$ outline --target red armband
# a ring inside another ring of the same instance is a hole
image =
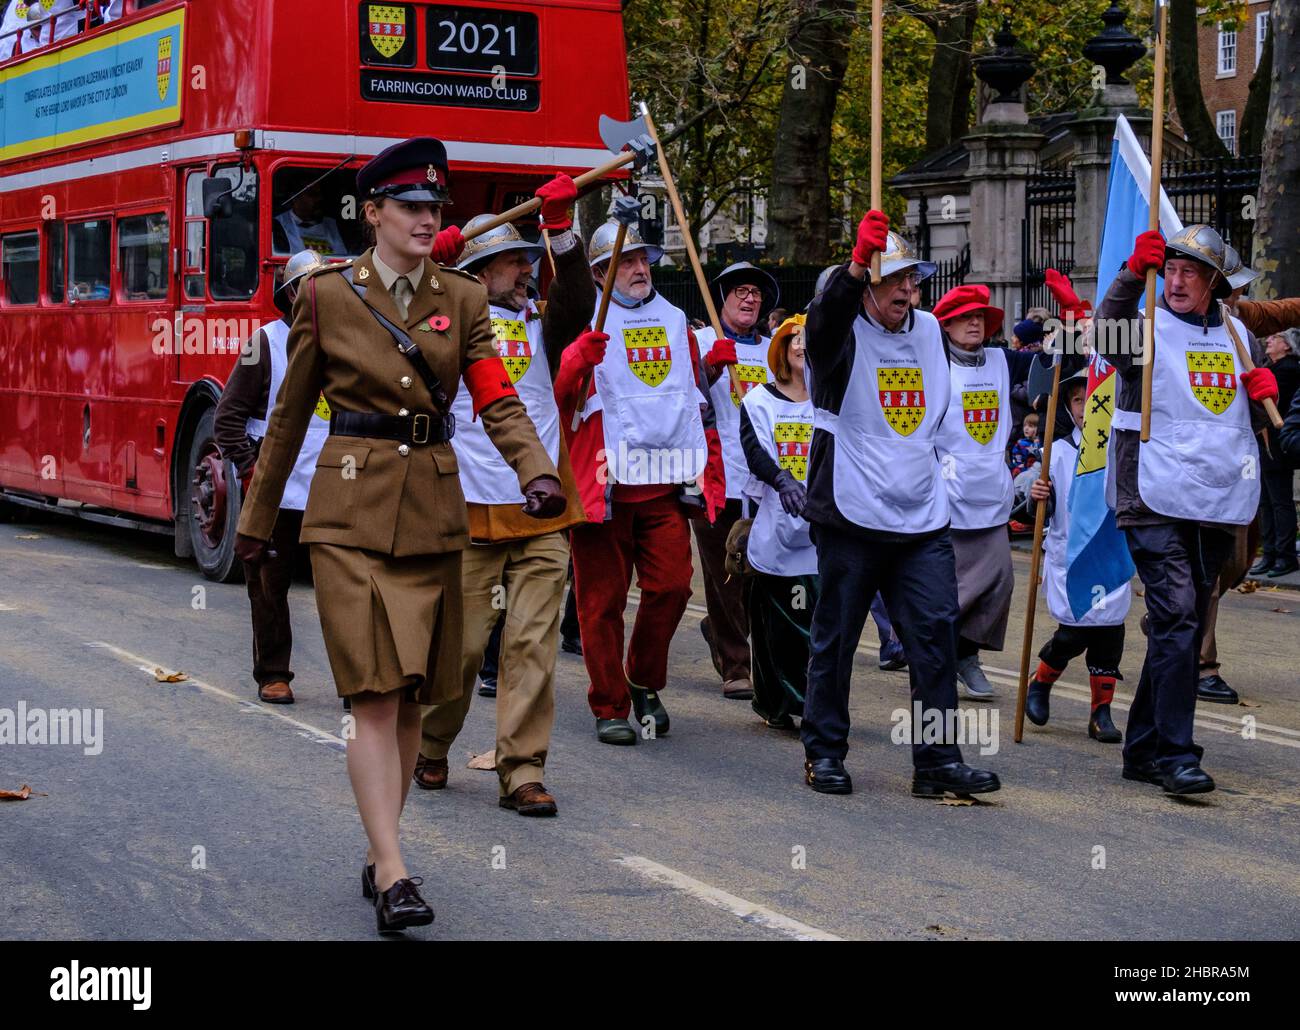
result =
[[[475,360],[466,367],[463,373],[464,382],[471,395],[473,408],[473,415],[476,419],[480,412],[499,399],[509,396],[517,396],[517,392],[505,368],[503,361],[498,357]]]

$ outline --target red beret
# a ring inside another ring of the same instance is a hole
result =
[[[941,324],[957,317],[983,311],[985,322],[985,339],[991,338],[1002,325],[1004,314],[1002,310],[989,304],[990,290],[985,284],[970,284],[956,287],[947,292],[935,305],[932,312]]]

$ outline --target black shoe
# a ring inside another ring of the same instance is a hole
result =
[[[488,681],[485,680],[480,682],[477,692],[479,696],[493,698],[497,697],[497,684],[496,680]]]
[[[1225,682],[1221,676],[1215,673],[1199,678],[1197,686],[1197,698],[1202,701],[1234,705],[1239,703],[1239,694]]]
[[[1186,795],[1212,792],[1215,788],[1214,780],[1197,764],[1192,762],[1180,766],[1163,776],[1162,785],[1165,793],[1176,795]]]
[[[1284,559],[1279,559],[1267,572],[1268,578],[1275,578],[1294,573],[1300,570],[1300,563],[1294,561],[1288,562]]]
[[[363,864],[362,887],[362,897],[368,900],[373,900],[376,896],[375,873],[375,868],[374,864]]]
[[[600,742],[613,745],[636,745],[638,733],[628,723],[625,719],[596,719],[596,726],[597,737]]]
[[[638,726],[644,727],[646,716],[653,718],[655,737],[662,737],[668,734],[670,726],[669,716],[656,691],[642,689],[629,684],[632,705]]]
[[[561,644],[561,649],[563,652],[579,656],[583,656],[583,649],[580,637],[562,637]]]
[[[1163,776],[1154,760],[1135,765],[1125,762],[1122,771],[1122,777],[1127,780],[1157,785],[1163,785]]]
[[[1109,703],[1098,705],[1093,712],[1088,723],[1088,736],[1103,743],[1117,743],[1122,741],[1122,734],[1115,726],[1111,717]]]
[[[416,888],[424,881],[419,877],[397,879],[387,890],[377,893],[375,900],[378,933],[395,933],[409,927],[429,925],[435,920],[434,912],[421,896]]]
[[[1258,576],[1268,573],[1276,563],[1276,559],[1269,556],[1264,556],[1254,563],[1248,571],[1249,574]]]
[[[908,665],[906,657],[894,657],[889,659],[883,659],[879,661],[878,666],[881,671],[897,671],[906,669]]]
[[[1025,715],[1034,725],[1043,726],[1048,722],[1050,713],[1050,694],[1051,686],[1035,679],[1029,683],[1025,706]]]
[[[846,795],[852,793],[852,781],[845,768],[842,760],[833,758],[805,759],[805,781],[815,791],[826,794],[841,794]]]
[[[941,797],[946,793],[965,795],[992,792],[1000,789],[1000,779],[992,772],[972,768],[963,763],[955,762],[934,769],[914,771],[912,795],[916,797]]]

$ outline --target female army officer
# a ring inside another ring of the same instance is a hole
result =
[[[320,455],[305,512],[301,540],[310,544],[320,619],[337,691],[351,700],[357,735],[348,744],[348,770],[370,846],[363,872],[363,896],[374,897],[380,933],[431,923],[434,917],[402,861],[397,828],[420,745],[421,704],[452,701],[461,691],[461,551],[468,543],[467,514],[450,439],[456,430],[449,408],[462,378],[484,427],[519,479],[527,514],[552,518],[566,507],[557,474],[497,354],[484,288],[476,279],[430,260],[453,262],[462,242],[455,227],[439,232],[442,204],[448,202],[446,149],[437,139],[419,138],[394,145],[373,158],[356,176],[364,214],[376,244],[353,262],[323,268],[306,280],[295,304],[288,367],[239,525],[239,556],[256,564],[264,556],[287,477],[321,393],[330,407],[330,435]]]

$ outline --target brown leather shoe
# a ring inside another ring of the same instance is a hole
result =
[[[260,701],[270,704],[293,704],[295,699],[289,684],[283,681],[275,681],[258,687],[258,697]]]
[[[500,807],[513,809],[523,816],[556,816],[557,806],[554,798],[549,794],[541,783],[531,782],[520,786],[512,794],[499,798]]]
[[[420,788],[430,790],[436,790],[445,788],[448,780],[448,762],[446,758],[438,759],[427,758],[421,754],[417,758],[417,762],[413,775],[414,783]]]

